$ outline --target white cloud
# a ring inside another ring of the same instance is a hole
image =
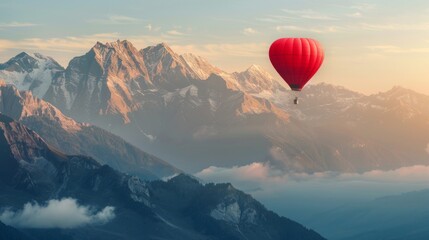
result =
[[[360,28],[364,30],[378,31],[382,30],[385,31],[389,30],[390,31],[420,31],[429,30],[429,22],[424,22],[420,23],[414,23],[410,24],[404,23],[388,23],[382,24],[362,23],[360,24]]]
[[[365,47],[373,51],[377,51],[385,53],[429,53],[429,47],[413,48],[405,48],[397,46],[391,45],[374,45]]]
[[[237,166],[229,168],[216,167],[212,166],[201,171],[194,175],[208,182],[231,182],[235,184],[240,188],[245,189],[253,188],[269,190],[273,188],[287,188],[288,184],[292,184],[302,182],[332,183],[347,182],[352,183],[357,181],[370,183],[381,182],[394,184],[401,183],[429,183],[429,166],[419,166],[406,167],[388,171],[376,170],[370,171],[363,173],[352,173],[324,172],[308,173],[286,172],[272,166],[268,163],[253,163],[243,166]]]
[[[87,51],[99,41],[103,43],[115,41],[119,39],[126,39],[130,41],[138,48],[140,48],[162,42],[174,43],[175,38],[168,35],[155,36],[151,35],[136,35],[127,37],[117,32],[113,32],[109,33],[101,33],[89,35],[75,36],[71,36],[60,38],[29,38],[17,40],[0,39],[0,52],[9,49],[18,49],[21,51],[35,50],[33,51],[50,51],[65,52],[82,53],[82,51]]]
[[[39,38],[30,38],[12,41],[13,40],[0,39],[0,43],[2,43],[0,47],[1,50],[12,48],[24,50],[31,49],[40,51],[41,50],[52,50],[62,52],[70,52],[78,50],[87,49],[92,46],[98,41],[104,42],[105,41],[113,41],[114,39],[118,39],[119,35],[118,33],[104,33],[100,34],[87,35],[76,37],[50,38],[45,39]]]
[[[346,16],[354,18],[361,18],[362,17],[362,13],[360,12],[353,12],[355,13],[346,14]]]
[[[248,27],[250,28],[246,28],[242,30],[243,34],[248,35],[253,35],[258,33],[255,29]]]
[[[321,13],[315,11],[310,9],[300,10],[295,10],[283,9],[282,11],[293,16],[301,18],[316,20],[337,20],[337,18]]]
[[[376,5],[374,4],[364,3],[360,3],[362,4],[358,4],[350,6],[351,9],[355,9],[360,11],[364,11],[371,10],[376,8]]]
[[[313,216],[350,203],[358,203],[381,197],[400,194],[406,192],[427,189],[429,184],[429,166],[413,166],[390,171],[375,170],[362,173],[319,172],[311,174],[305,173],[285,172],[267,163],[253,163],[248,165],[229,168],[215,167],[208,167],[194,175],[204,182],[230,182],[237,188],[250,194],[269,208],[280,214],[297,220],[304,219],[309,219]]]
[[[167,34],[174,36],[182,36],[186,34],[177,30],[169,30],[171,31],[167,31]]]
[[[278,23],[286,21],[293,19],[295,18],[293,17],[292,17],[281,15],[270,15],[266,17],[256,18],[257,21],[263,22],[274,23]]]
[[[150,31],[152,31],[153,27],[151,24],[147,24],[146,26],[146,30],[147,29]]]
[[[275,27],[276,31],[281,32],[291,31],[304,32],[323,33],[333,33],[338,32],[342,29],[340,27],[336,26],[327,26],[315,28],[313,27],[303,27],[292,25],[284,25],[280,26],[277,26]]]
[[[197,45],[193,44],[189,45],[184,45],[176,44],[172,45],[173,49],[181,53],[191,53],[205,57],[220,57],[227,58],[228,56],[245,57],[262,57],[266,56],[266,49],[270,46],[266,43],[261,42],[257,43],[237,43],[205,44]]]
[[[74,228],[86,225],[97,224],[104,224],[115,218],[114,207],[108,206],[100,211],[96,212],[92,207],[79,205],[76,199],[69,198],[65,198],[60,200],[50,200],[44,205],[40,205],[36,202],[30,203],[32,202],[26,203],[23,207],[23,209],[14,211],[10,209],[4,210],[0,215],[0,221],[4,222],[5,224],[20,228]]]
[[[34,23],[24,22],[19,22],[13,21],[15,22],[1,23],[0,24],[0,28],[10,28],[23,27],[27,27],[36,26],[38,25]]]
[[[119,15],[112,15],[105,18],[99,19],[92,19],[87,22],[105,24],[133,24],[140,23],[144,20],[136,18],[127,16]]]
[[[270,168],[269,164],[256,162],[248,165],[242,166],[235,166],[231,168],[226,168],[216,167],[212,166],[207,168],[196,174],[197,177],[204,179],[210,179],[217,182],[221,179],[224,179],[224,181],[229,181],[226,179],[230,179],[234,178],[234,182],[237,180],[241,181],[245,181],[272,180],[278,176],[283,176],[278,174],[281,172],[274,172],[274,169]]]

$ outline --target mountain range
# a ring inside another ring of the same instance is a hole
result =
[[[426,149],[429,142],[429,96],[396,86],[389,91],[371,95],[366,95],[341,87],[322,83],[308,86],[300,94],[300,104],[296,106],[291,102],[295,94],[285,89],[285,84],[277,80],[259,66],[253,65],[243,72],[228,73],[214,66],[204,59],[192,54],[177,54],[165,43],[138,50],[127,40],[103,44],[98,42],[84,55],[73,58],[65,70],[51,58],[38,54],[32,55],[21,53],[0,66],[0,76],[7,84],[13,84],[20,90],[32,91],[35,96],[42,98],[56,107],[64,114],[78,121],[100,127],[121,137],[132,144],[189,172],[195,172],[210,166],[228,167],[266,161],[284,171],[313,172],[325,171],[360,172],[376,169],[388,170],[418,164],[428,165],[429,161]]]
[[[1,236],[10,239],[141,239],[143,235],[145,239],[312,239],[317,240],[325,238],[295,222],[267,210],[249,195],[237,190],[230,184],[202,184],[194,178],[187,175],[181,174],[166,181],[144,181],[137,177],[121,173],[106,165],[102,165],[90,157],[79,155],[67,155],[46,143],[39,135],[25,126],[0,113],[0,190],[1,221],[20,227],[17,230],[0,223]],[[91,220],[85,226],[70,226],[77,214],[89,213],[81,207],[77,212],[69,213],[64,207],[53,215],[49,213],[52,209],[31,205],[46,202],[53,206],[63,201],[67,202],[71,208],[76,201],[83,206],[91,206],[91,213],[96,209],[103,209],[93,219],[108,219],[95,225]],[[38,215],[30,215],[27,211],[37,211]],[[24,212],[17,211],[26,203]],[[61,219],[54,218],[59,214]],[[53,224],[58,227],[48,227]]]

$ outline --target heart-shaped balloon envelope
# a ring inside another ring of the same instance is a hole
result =
[[[273,42],[269,50],[270,61],[279,74],[290,87],[293,91],[300,91],[319,69],[324,59],[324,53],[320,43],[313,39],[305,38],[282,38]]]

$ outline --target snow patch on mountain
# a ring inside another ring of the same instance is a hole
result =
[[[56,61],[49,57],[44,56],[38,53],[33,54],[21,53],[4,64],[0,64],[0,78],[7,83],[15,85],[20,91],[25,90],[30,90],[36,97],[42,98],[45,94],[50,86],[53,78],[56,73],[63,70],[63,69]]]
[[[180,56],[190,69],[192,69],[195,74],[202,80],[204,80],[208,78],[211,74],[219,74],[224,72],[220,69],[212,65],[205,59],[199,56],[196,56],[190,53],[186,53]]]
[[[215,219],[225,221],[229,223],[238,224],[240,221],[241,214],[241,210],[239,205],[237,202],[227,203],[223,202],[219,204],[218,204],[215,209],[214,209],[210,212],[210,216]]]
[[[248,208],[244,210],[241,217],[242,221],[253,224],[257,224],[256,220],[257,218],[257,211],[255,209],[251,208]]]
[[[149,207],[151,206],[151,205],[149,200],[150,196],[149,190],[145,182],[141,181],[141,179],[137,177],[133,176],[128,179],[128,187],[131,193],[130,196],[134,201],[142,203]]]
[[[167,92],[167,93],[163,95],[164,103],[165,104],[171,103],[176,101],[180,99],[183,100],[183,99],[187,99],[196,106],[200,106],[202,104],[200,99],[198,95],[198,88],[194,85],[189,85],[189,86],[179,89],[175,90],[177,91]]]

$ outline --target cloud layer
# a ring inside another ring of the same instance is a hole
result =
[[[388,182],[393,183],[402,182],[416,183],[425,182],[429,182],[429,166],[422,166],[418,165],[409,167],[405,167],[388,171],[378,170],[374,170],[363,173],[348,173],[328,172],[307,173],[285,172],[275,168],[271,167],[269,163],[262,163],[256,162],[248,165],[240,166],[235,166],[231,168],[211,167],[205,169],[195,174],[198,177],[207,181],[220,182],[218,181],[245,182],[254,182],[274,184],[285,184],[295,182],[311,181],[324,182],[338,181],[349,182],[357,181],[368,182]],[[429,144],[427,150],[429,153]]]
[[[14,211],[15,210],[7,209],[3,210],[0,215],[0,221],[8,225],[20,228],[74,228],[94,224],[104,224],[115,218],[114,207],[108,206],[97,212],[92,207],[88,206],[79,205],[76,199],[69,198],[65,198],[60,200],[50,200],[43,205],[40,205],[36,202],[30,202],[25,204],[22,209]]]
[[[209,167],[194,175],[206,182],[230,182],[237,188],[251,194],[269,208],[280,214],[302,222],[306,221],[315,215],[346,204],[359,203],[381,197],[400,194],[406,192],[424,189],[429,187],[429,166],[412,166],[389,171],[374,170],[360,174],[356,173],[321,172],[311,174],[291,172],[285,172],[266,163],[253,163],[248,165],[229,168]]]

